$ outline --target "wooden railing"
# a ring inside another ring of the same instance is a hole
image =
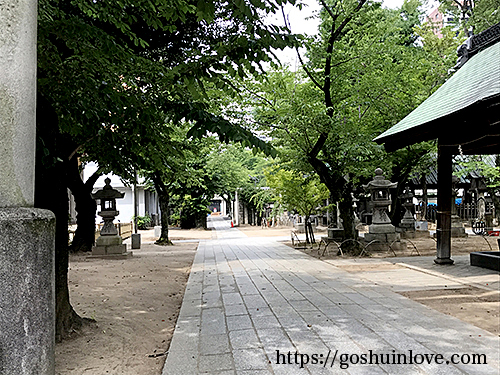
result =
[[[464,203],[456,205],[457,215],[463,220],[474,220],[478,218],[478,214],[477,205],[474,203]],[[436,222],[437,218],[438,207],[435,205],[428,205],[426,212],[426,221]],[[486,203],[486,212],[494,212],[494,207],[493,203]],[[417,205],[415,207],[415,212],[417,213],[417,217],[419,217],[421,207]]]
[[[128,238],[132,235],[133,231],[133,224],[134,223],[131,222],[127,223],[114,223],[115,227],[117,230],[119,235],[124,239]],[[102,223],[100,224],[96,224],[95,236],[96,240],[98,238],[100,234],[100,230],[101,230],[103,225]]]

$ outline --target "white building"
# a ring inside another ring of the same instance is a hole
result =
[[[104,180],[108,177],[111,179],[111,186],[115,189],[125,194],[123,199],[117,199],[116,203],[119,214],[114,221],[124,223],[133,221],[134,211],[134,190],[133,186],[128,186],[123,182],[119,176],[110,173],[101,176],[95,183],[93,192],[103,188],[105,184]],[[159,219],[159,204],[157,195],[155,190],[146,188],[144,184],[144,178],[139,178],[136,188],[137,194],[137,208],[138,216],[145,216],[146,214],[152,217],[156,221],[152,223],[156,225]],[[91,162],[85,165],[83,172],[83,181],[85,182],[98,168],[96,163]],[[96,222],[99,223],[101,218],[97,215]]]

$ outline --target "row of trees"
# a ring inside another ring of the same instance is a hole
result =
[[[218,134],[221,141],[235,140],[246,145],[258,146],[270,154],[271,148],[222,113],[209,99],[209,93],[214,90],[234,92],[230,79],[262,71],[262,63],[272,60],[272,49],[293,45],[299,40],[283,27],[263,24],[262,17],[279,9],[288,0],[257,1],[127,0],[116,2],[96,2],[60,0],[39,0],[38,58],[37,156],[35,206],[52,210],[57,218],[56,241],[56,336],[60,339],[83,323],[70,304],[67,282],[68,259],[67,216],[67,189],[71,189],[76,201],[78,227],[74,243],[75,248],[84,249],[92,245],[95,203],[90,196],[94,182],[101,173],[111,171],[132,182],[137,171],[152,181],[159,195],[162,213],[166,214],[175,187],[183,186],[195,200],[202,184],[192,176],[202,173],[194,161],[199,151],[193,137],[201,137],[207,133]],[[85,182],[80,178],[78,161],[95,160],[101,168]],[[168,243],[168,232],[163,231],[161,240]]]
[[[324,184],[332,202],[338,202],[347,236],[355,236],[351,194],[380,165],[399,182],[404,181],[433,148],[433,144],[422,144],[388,155],[370,140],[404,117],[445,80],[459,40],[451,37],[440,43],[422,26],[418,0],[407,0],[400,10],[389,10],[367,0],[322,0],[321,23],[318,35],[307,39],[290,34],[288,27],[265,24],[266,15],[279,11],[287,2],[296,5],[296,0],[237,0],[233,1],[151,0],[108,2],[90,2],[79,0],[39,0],[39,8],[36,206],[53,210],[57,219],[56,244],[56,330],[58,340],[83,322],[70,305],[67,283],[68,256],[67,219],[67,189],[71,189],[76,201],[78,227],[73,246],[75,250],[89,249],[92,244],[96,206],[89,195],[98,176],[112,171],[131,183],[140,173],[150,181],[159,195],[163,227],[159,242],[168,244],[168,216],[170,203],[190,208],[182,211],[196,213],[187,222],[196,223],[208,197],[216,193],[229,198],[240,187],[243,198],[258,206],[263,185],[274,185],[275,199],[283,196],[279,191],[286,188],[285,182],[300,178],[304,187],[318,179]],[[301,73],[271,64],[275,49],[306,46]],[[269,172],[265,179],[264,166],[272,160],[254,155],[244,148],[224,145],[232,141],[261,150],[268,156],[279,156],[280,168],[289,172]],[[85,182],[80,179],[79,162],[96,161],[100,169]],[[325,188],[319,187],[313,196],[325,196]]]
[[[338,0],[328,1],[320,1],[322,7],[319,34],[305,41],[306,56],[301,57],[303,71],[295,72],[286,68],[272,71],[265,80],[241,83],[248,94],[242,105],[250,110],[255,129],[267,135],[279,151],[282,167],[306,175],[316,175],[329,192],[331,202],[337,203],[347,238],[356,236],[353,208],[353,195],[361,190],[361,185],[371,178],[376,167],[381,167],[401,188],[419,164],[424,169],[435,146],[431,143],[415,145],[389,155],[371,140],[404,117],[434,91],[448,76],[447,71],[454,61],[454,51],[461,40],[450,38],[442,43],[433,43],[437,38],[423,27],[419,0],[407,0],[399,10],[383,9],[379,3],[366,1]],[[392,212],[400,212],[395,206]]]
[[[393,198],[399,197],[409,177],[419,175],[425,182],[425,175],[434,163],[435,144],[431,142],[417,144],[389,154],[382,147],[375,144],[372,139],[402,119],[440,86],[449,76],[449,70],[455,63],[457,47],[466,39],[469,28],[479,32],[495,23],[498,7],[490,0],[477,1],[476,12],[467,8],[470,18],[455,17],[455,24],[442,30],[444,37],[440,38],[433,33],[433,26],[424,21],[420,0],[405,0],[400,10],[383,9],[378,3],[368,1],[320,0],[322,6],[319,34],[305,41],[306,57],[300,57],[303,71],[295,72],[285,69],[277,70],[268,75],[268,80],[244,84],[249,96],[246,103],[255,120],[255,128],[269,136],[280,151],[281,166],[306,175],[316,174],[329,191],[331,203],[337,201],[346,236],[354,239],[355,233],[352,196],[363,193],[361,186],[371,179],[376,167],[382,167],[389,178],[399,184]],[[394,198],[391,212],[393,223],[399,223],[402,212],[399,200]],[[443,0],[441,7],[442,12],[456,11],[457,6]]]

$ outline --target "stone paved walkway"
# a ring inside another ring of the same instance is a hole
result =
[[[162,375],[215,374],[261,375],[268,374],[470,374],[500,374],[499,352],[500,344],[499,337],[452,317],[445,315],[397,294],[389,287],[344,271],[332,264],[311,257],[277,242],[271,238],[249,238],[235,228],[230,228],[230,222],[218,218],[212,222],[218,238],[200,242],[187,286],[180,314]],[[449,360],[454,353],[462,355],[486,354],[488,365],[429,363],[424,359],[441,354],[444,359],[437,357],[439,362]],[[418,364],[383,364],[400,353],[411,354]],[[368,359],[372,350],[372,364],[353,364]],[[418,274],[430,275],[414,271],[415,283],[420,282]],[[385,354],[377,366],[375,355]]]

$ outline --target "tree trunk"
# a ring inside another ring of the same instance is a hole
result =
[[[346,239],[353,239],[357,240],[357,233],[355,227],[355,220],[353,206],[353,202],[351,193],[352,191],[352,187],[351,183],[346,183],[342,192],[341,198],[338,204],[339,204],[340,217],[341,217],[344,230],[344,235]]]
[[[95,217],[97,209],[97,205],[95,200],[91,196],[94,184],[101,175],[101,173],[97,171],[84,183],[81,178],[79,171],[77,158],[75,156],[70,162],[69,178],[68,179],[69,187],[75,199],[75,208],[77,212],[77,227],[70,249],[71,251],[76,252],[81,251],[86,252],[90,252],[95,241]]]
[[[60,341],[76,329],[81,327],[85,320],[77,315],[70,303],[68,284],[68,264],[69,260],[68,247],[68,212],[69,208],[68,201],[67,178],[67,166],[65,149],[72,144],[68,139],[64,139],[59,132],[56,114],[43,98],[39,96],[37,107],[37,147],[35,179],[35,207],[51,210],[56,215],[55,260],[55,281],[56,315],[56,341]]]
[[[227,198],[223,196],[223,198],[226,204],[226,215],[231,217],[232,218],[232,203],[230,195],[227,195]]]
[[[308,229],[309,216],[305,216],[304,225],[305,234],[306,238],[306,244],[310,244],[311,242],[311,241],[309,237],[309,227]]]
[[[155,172],[152,177],[155,187],[155,189],[158,195],[160,209],[161,227],[161,233],[159,239],[154,243],[161,245],[172,245],[172,243],[169,239],[169,225],[170,197],[169,190],[166,185],[162,181],[160,173]]]

